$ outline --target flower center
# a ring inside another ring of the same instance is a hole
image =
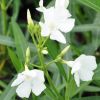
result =
[[[27,75],[26,76],[26,80],[31,81],[32,79],[33,78]]]
[[[50,22],[49,27],[51,32],[55,30],[57,29],[55,28],[57,28],[55,23],[54,22]]]

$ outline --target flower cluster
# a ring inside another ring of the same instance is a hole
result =
[[[45,8],[43,5],[43,0],[40,0],[39,5],[41,7],[35,8],[39,11],[43,13],[44,17],[44,22],[39,22],[39,23],[41,27],[41,36],[45,37],[50,36],[50,39],[55,40],[61,43],[66,43],[66,40],[63,34],[63,32],[66,33],[71,31],[74,26],[75,22],[75,19],[71,18],[71,15],[68,9],[65,8],[67,8],[69,4],[69,0],[57,0],[55,1],[55,5],[49,8]],[[28,66],[29,62],[30,54],[29,47],[26,52],[26,58],[25,67],[25,71],[22,72],[18,74],[17,79],[15,79],[11,86],[13,86],[11,87],[17,86],[16,92],[19,97],[24,98],[24,97],[29,98],[31,91],[37,96],[39,96],[46,88],[45,84],[43,83],[45,82],[44,73],[42,70],[37,69],[29,70],[27,66]],[[80,85],[80,81],[91,81],[94,74],[93,70],[94,71],[97,67],[96,60],[97,59],[93,56],[83,54],[81,55],[73,61],[65,61],[65,62],[71,69],[71,73],[74,77],[74,79],[78,88]],[[34,24],[32,20],[31,15],[28,9],[27,13],[28,27],[31,33]],[[57,57],[60,57],[62,60],[62,57],[66,52],[69,48],[71,46],[67,46]],[[39,54],[39,50],[41,50],[40,53],[41,54],[48,54],[47,48],[42,49],[42,51],[40,48],[38,51]],[[43,68],[43,63],[42,66]],[[40,56],[42,55],[38,55]]]
[[[66,43],[66,40],[63,34],[62,33],[62,32],[66,33],[71,31],[74,26],[75,20],[76,19],[71,18],[70,19],[71,15],[68,9],[65,9],[68,7],[69,1],[67,0],[56,0],[55,4],[56,5],[47,9],[43,6],[43,0],[40,0],[39,6],[41,7],[37,8],[37,10],[43,13],[44,17],[44,23],[42,22],[40,22],[41,30],[41,35],[45,37],[46,36],[50,36],[50,39],[55,40],[61,43]]]

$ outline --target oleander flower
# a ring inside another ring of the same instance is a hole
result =
[[[66,33],[71,31],[74,26],[75,20],[76,19],[70,18],[71,16],[70,11],[69,13],[68,9],[65,9],[68,7],[69,1],[67,0],[56,0],[55,5],[54,7],[51,7],[47,9],[43,6],[43,0],[40,0],[40,4],[39,2],[40,7],[36,9],[39,10],[37,11],[43,12],[44,18],[44,23],[42,22],[39,23],[41,27],[41,35],[45,37],[48,36],[50,36],[50,39],[55,40],[61,43],[64,43],[65,45],[66,41],[66,40],[63,34],[62,33],[62,32]]]
[[[45,78],[44,80],[44,75],[43,71],[35,69],[33,70],[26,70],[21,73],[19,73],[16,80],[15,79],[11,86],[14,87],[14,86],[18,86],[16,90],[17,95],[22,98],[27,97],[25,98],[29,98],[31,91],[37,96],[41,94],[41,92],[45,90],[46,88],[45,83],[44,85]]]
[[[80,84],[80,80],[85,81],[91,81],[94,74],[94,72],[93,71],[97,68],[96,59],[94,56],[92,56],[81,54],[83,55],[81,55],[74,61],[70,61],[66,63],[72,68],[71,73],[73,76],[74,74],[74,78],[76,83],[79,88]]]

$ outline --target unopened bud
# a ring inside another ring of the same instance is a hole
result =
[[[66,47],[65,47],[58,56],[58,57],[62,57],[66,54],[70,47],[70,45]]]
[[[30,61],[30,48],[28,47],[26,51],[26,59],[25,63],[28,64]]]
[[[45,55],[49,54],[48,53],[48,51],[46,50],[42,50],[42,53]]]
[[[48,53],[46,46],[42,51],[42,54],[47,55]]]
[[[27,19],[28,25],[34,25],[31,15],[29,9],[27,11]]]

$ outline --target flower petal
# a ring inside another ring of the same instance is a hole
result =
[[[94,74],[94,72],[90,70],[88,70],[81,68],[81,70],[79,72],[80,79],[83,81],[88,81],[92,80],[92,78]]]
[[[88,56],[83,54],[79,56],[76,60],[81,62],[82,64],[82,68],[90,70],[95,70],[97,67],[96,60],[95,56]]]
[[[38,81],[37,81],[33,84],[32,91],[36,96],[39,96],[46,88],[46,86],[42,83],[41,83]]]
[[[55,5],[56,8],[61,8],[62,7],[67,8],[69,4],[69,0],[56,0]]]
[[[43,0],[40,0],[39,5],[41,7],[39,7],[35,9],[41,12],[43,12],[47,9],[43,6]]]
[[[75,62],[73,67],[72,68],[71,74],[72,73],[73,74],[79,71],[81,67],[81,66],[80,62]]]
[[[25,78],[25,76],[20,73],[19,73],[17,77],[17,79],[15,79],[11,86],[11,87],[16,86],[23,82]]]
[[[71,15],[69,11],[69,10],[61,8],[56,8],[55,11],[55,18],[56,22],[60,22],[57,24],[59,24],[66,21],[70,16],[71,18]],[[60,13],[59,14],[59,12],[60,12]]]
[[[74,78],[77,86],[79,87],[80,85],[80,80],[78,72],[77,71],[74,75]]]
[[[40,70],[35,69],[30,71],[31,74],[35,73],[36,76],[35,77],[36,79],[42,82],[44,82],[45,81],[44,76],[44,72]]]
[[[42,23],[42,22],[39,23],[41,27],[41,35],[45,37],[45,36],[49,36],[50,35],[50,31],[48,26],[47,25]]]
[[[75,22],[75,19],[69,18],[68,19],[60,24],[59,23],[59,28],[61,31],[66,33],[71,31],[74,26]]]
[[[40,12],[43,12],[47,9],[44,7],[39,7],[35,9]]]
[[[54,14],[55,16],[54,12],[55,14],[54,10],[55,11],[54,7],[49,7],[51,8],[46,9],[44,13],[44,19],[46,23],[52,23],[56,20],[53,18],[55,18]]]
[[[17,93],[19,97],[24,98],[24,97],[29,98],[31,91],[31,85],[29,81],[24,81],[24,82],[20,84],[16,90],[16,94]]]
[[[66,43],[65,37],[63,35],[60,31],[57,30],[55,31],[50,35],[50,39],[55,40],[64,44]]]
[[[43,7],[43,0],[40,0],[39,3],[40,8],[42,5]]]

